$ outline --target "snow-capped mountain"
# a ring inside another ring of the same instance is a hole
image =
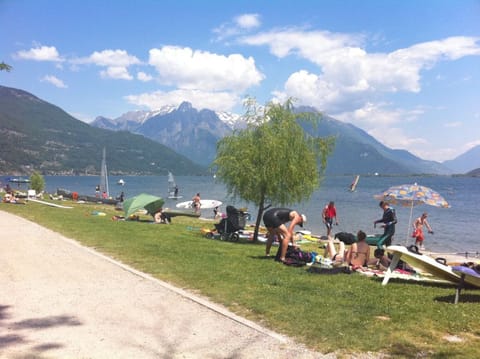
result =
[[[136,128],[137,128],[151,118],[157,116],[161,116],[177,110],[181,105],[177,106],[173,105],[166,105],[157,110],[148,111],[144,110],[130,111],[114,119],[110,119],[99,115],[91,124],[96,127],[97,127],[115,130],[125,130],[134,132]],[[241,115],[224,111],[214,111],[220,120],[233,129],[244,126],[245,122]]]
[[[184,102],[178,106],[165,106],[155,111],[134,111],[128,112],[113,120],[99,116],[90,125],[116,131],[122,130],[144,135],[146,137],[161,143],[188,157],[201,164],[208,165],[213,160],[216,150],[216,144],[219,139],[229,134],[238,126],[243,126],[241,116],[226,112],[216,112],[208,109],[196,110],[189,102]]]

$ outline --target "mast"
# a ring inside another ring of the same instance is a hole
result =
[[[104,146],[103,150],[101,167],[100,182],[100,191],[102,195],[104,191],[107,195],[108,198],[109,196],[108,173],[107,169],[106,160],[106,149]]]

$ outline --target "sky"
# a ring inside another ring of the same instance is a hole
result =
[[[194,107],[244,114],[244,98],[254,97],[260,105],[293,99],[295,104],[312,106],[335,119],[354,124],[390,148],[407,150],[423,159],[441,161],[453,159],[480,143],[480,0],[238,0],[234,1],[156,0],[0,0],[0,61],[12,66],[12,71],[0,71],[0,85],[22,89],[61,108],[79,120],[90,122],[98,116],[116,118],[129,111],[158,109],[165,105],[177,105],[188,100]]]

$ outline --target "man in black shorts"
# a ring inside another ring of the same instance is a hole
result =
[[[292,242],[292,245],[295,245],[293,238],[293,232],[295,225],[299,224],[302,228],[307,219],[306,216],[288,208],[271,208],[264,213],[263,217],[263,221],[268,231],[268,234],[266,248],[266,255],[270,256],[270,251],[275,235],[277,236],[281,245],[280,261],[284,262],[289,242]],[[290,221],[288,229],[285,224]]]

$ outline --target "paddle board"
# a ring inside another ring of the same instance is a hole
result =
[[[201,205],[201,209],[212,209],[214,208],[222,205],[222,202],[217,200],[203,199],[200,201]],[[177,208],[190,209],[192,208],[193,201],[186,201],[184,202],[178,203],[176,206]]]
[[[177,196],[173,195],[169,195],[168,198],[171,199],[180,199],[184,197],[181,195]]]
[[[454,273],[450,266],[440,263],[431,257],[423,254],[410,251],[407,247],[395,245],[391,246],[387,247],[387,251],[393,254],[394,256],[385,276],[384,280],[382,284],[386,285],[392,273],[396,267],[399,259],[405,262],[418,272],[426,272],[440,279],[455,283],[460,283],[460,276]]]
[[[475,271],[474,269],[464,266],[453,266],[452,269],[453,272],[461,276],[464,276],[464,282],[470,285],[480,288],[480,274]]]
[[[189,209],[174,209],[166,208],[162,210],[162,213],[171,217],[181,216],[194,217],[198,218],[200,215],[199,213],[195,213],[191,208]]]
[[[67,209],[71,209],[74,207],[60,205],[58,204],[53,203],[40,200],[36,199],[33,199],[31,198],[27,200],[38,203],[43,204],[54,207],[59,208]]]

